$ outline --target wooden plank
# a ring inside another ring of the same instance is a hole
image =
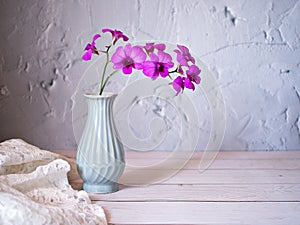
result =
[[[127,201],[136,202],[175,201],[193,201],[197,202],[214,201],[214,202],[221,201],[221,202],[228,201],[240,202],[241,201],[254,201],[258,202],[275,201],[300,201],[300,184],[264,184],[260,185],[154,185],[137,187],[131,186],[121,186],[119,191],[114,193],[101,195],[97,194],[89,194],[92,201],[118,201],[122,202]]]
[[[212,162],[208,169],[244,169],[242,170],[249,169],[253,170],[270,169],[276,170],[295,169],[300,169],[300,159],[279,159],[267,160],[263,159],[257,160],[253,159],[249,160],[245,159],[246,160],[223,160],[217,159]],[[139,167],[144,167],[151,166],[158,163],[163,162],[159,159],[148,158],[144,159],[139,159],[130,158],[126,160],[126,166]],[[196,159],[192,159],[182,168],[187,169],[199,169],[200,161]],[[175,160],[170,160],[171,163],[177,161]],[[173,169],[172,167],[169,169]]]
[[[232,159],[230,160],[238,159],[242,160],[257,159],[270,159],[268,160],[275,159],[300,159],[300,148],[299,151],[294,150],[288,151],[219,151],[216,159]],[[146,152],[138,151],[125,151],[126,158],[144,159],[149,158],[157,158],[161,159],[166,158],[173,152],[159,151],[150,151]],[[71,158],[75,158],[76,154],[76,150],[50,150],[53,152],[64,155]],[[204,153],[202,152],[195,152],[193,155],[193,159],[201,159]]]
[[[300,184],[300,170],[207,170],[203,172],[196,170],[180,170],[178,173],[177,170],[148,170],[139,168],[135,170],[126,170],[120,180],[120,184],[127,184],[131,185],[136,184],[152,184],[156,183],[167,184],[286,184]]]
[[[225,159],[218,159],[214,160],[208,169],[258,169],[256,170],[265,169],[300,169],[300,159],[295,158],[287,159],[272,159],[272,156],[267,159]],[[157,158],[156,159],[155,154],[151,154],[152,158],[151,157],[141,158],[127,158],[125,163],[129,166],[137,167],[142,166],[144,167],[153,165],[159,163],[161,163],[163,159]],[[187,161],[188,163],[184,167],[184,169],[199,169],[200,159],[194,159],[194,158]],[[56,150],[55,152],[63,155],[70,158],[75,158],[76,152],[67,150]],[[175,161],[177,160],[175,158],[174,160],[170,160],[170,162]],[[273,151],[268,154],[273,155]],[[247,154],[243,152],[239,154]]]
[[[300,159],[300,151],[293,150],[289,151],[218,151],[216,159],[237,159],[241,160],[246,159]],[[126,158],[156,158],[163,159],[169,157],[172,153],[172,151],[168,152],[164,151],[150,151],[146,152],[138,151],[126,151],[125,154]],[[194,152],[193,156],[193,159],[201,159],[204,153],[202,152]],[[191,155],[188,153],[184,154],[187,155]]]
[[[106,213],[108,222],[114,224],[207,224],[221,224],[225,225],[232,224],[254,224],[281,225],[285,224],[292,225],[299,225],[300,217],[300,203],[274,202],[191,202],[110,202],[100,201],[95,203],[102,205]]]
[[[136,186],[157,184],[170,185],[174,185],[178,184],[180,185],[187,184],[202,185],[206,184],[215,185],[240,184],[256,185],[259,184],[300,184],[300,170],[284,170],[286,171],[278,170],[207,170],[202,173],[196,170],[182,170],[177,173],[176,176],[171,176],[172,172],[175,173],[178,171],[163,171],[155,170],[149,171],[137,170],[133,172],[125,172],[119,181],[119,183],[124,185],[131,186]],[[82,180],[79,178],[71,178],[70,181],[74,189],[80,189],[82,185]]]

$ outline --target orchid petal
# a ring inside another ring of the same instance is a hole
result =
[[[155,48],[158,50],[163,51],[166,49],[166,45],[164,44],[155,44],[154,47]]]
[[[133,67],[138,70],[144,69],[143,68],[143,63],[134,63]]]
[[[119,46],[116,50],[116,52],[112,55],[111,60],[114,64],[116,64],[122,62],[123,60],[126,56],[124,50],[122,46]]]
[[[88,43],[85,48],[84,50],[87,50],[92,49],[93,46],[89,43]]]
[[[132,66],[128,66],[127,68],[126,66],[122,68],[123,73],[126,74],[131,74],[132,72]]]
[[[127,44],[124,49],[125,55],[127,56],[131,56],[132,49],[131,44]]]
[[[152,53],[150,55],[150,60],[156,62],[160,61],[159,60],[159,58],[156,54]]]
[[[99,34],[95,34],[93,38],[93,42],[94,42],[99,38],[102,36]]]
[[[171,62],[173,67],[173,63],[170,61],[172,61],[172,57],[168,54],[162,51],[158,51],[158,54],[159,62],[170,64],[169,63],[171,64]]]
[[[113,33],[113,30],[108,28],[103,28],[105,29],[102,29],[103,34],[104,33],[108,32]]]
[[[162,72],[160,72],[161,77],[166,78],[164,77],[168,76],[169,73],[167,69],[165,67]]]
[[[130,39],[125,35],[123,33],[122,37],[123,41],[128,41]]]
[[[194,91],[195,87],[194,84],[189,80],[191,79],[186,78],[184,81],[184,86],[189,89],[193,89]]]
[[[143,65],[143,72],[146,76],[151,77],[154,81],[158,76],[158,74],[156,72],[156,64],[151,61],[145,61]]]
[[[147,56],[146,55],[144,51],[143,51],[141,47],[137,46],[135,46],[132,48],[132,52],[131,57],[135,60],[133,61],[141,63],[145,61]]]
[[[92,51],[90,48],[82,57],[83,60],[87,61],[91,59],[92,55]]]

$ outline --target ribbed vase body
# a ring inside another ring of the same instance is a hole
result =
[[[85,95],[88,103],[88,114],[87,119],[83,133],[78,146],[76,162],[79,174],[83,180],[83,189],[88,192],[97,193],[108,193],[118,191],[118,186],[117,182],[124,170],[125,165],[124,154],[124,150],[117,131],[115,125],[112,111],[114,102],[116,95],[111,94],[107,94],[103,96],[95,95]]]

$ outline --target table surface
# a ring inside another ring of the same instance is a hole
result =
[[[166,152],[142,152],[126,151],[126,158],[127,167],[121,179],[120,191],[109,194],[90,194],[93,203],[103,206],[109,223],[114,224],[224,224],[282,224],[287,225],[300,224],[300,151],[249,152],[241,151],[221,151],[206,170],[199,169],[199,165],[204,153],[194,153],[191,159],[187,160],[185,166],[180,169],[176,165],[184,160],[179,156],[175,157]],[[76,189],[81,189],[83,183],[77,175],[69,178],[72,186]],[[76,151],[57,150],[56,152],[71,158],[75,158]],[[165,168],[153,166],[169,160],[171,166]],[[146,175],[148,171],[153,171],[154,177]],[[146,184],[141,186],[139,182]]]

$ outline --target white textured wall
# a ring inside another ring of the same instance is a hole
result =
[[[218,81],[225,99],[227,114],[227,127],[222,149],[237,149],[252,150],[267,149],[271,150],[300,149],[300,3],[296,0],[264,0],[240,1],[236,0],[226,1],[213,0],[209,1],[193,0],[115,0],[105,1],[93,0],[89,1],[79,0],[0,0],[0,139],[20,137],[44,148],[76,148],[76,143],[73,134],[71,119],[71,112],[74,104],[71,98],[82,74],[88,65],[80,60],[83,47],[92,35],[104,27],[120,28],[134,41],[157,39],[187,45],[210,67]]]

